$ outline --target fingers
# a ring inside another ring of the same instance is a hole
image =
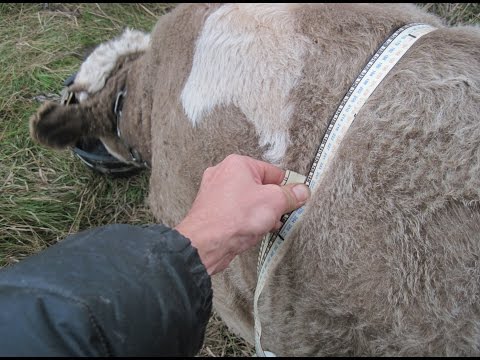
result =
[[[252,159],[255,165],[258,170],[261,180],[262,184],[274,184],[279,185],[282,181],[285,175],[285,171],[277,166],[264,162],[258,160]]]
[[[244,161],[249,166],[253,169],[254,173],[259,176],[260,184],[274,184],[279,185],[282,181],[285,175],[285,171],[277,166],[252,158],[244,156],[236,155],[229,155],[237,158],[234,160]]]
[[[282,227],[283,224],[279,219],[276,223],[275,227],[270,231],[276,231],[280,230],[281,226]]]
[[[300,183],[296,184],[289,184],[281,187],[286,199],[285,206],[282,214],[291,212],[304,205],[309,198],[311,194],[309,187],[304,184]]]
[[[280,185],[285,175],[285,171],[274,165],[246,156],[235,154],[229,154],[222,162],[212,168],[230,169],[235,173],[241,172],[248,177],[252,177],[255,182],[262,184],[273,184]],[[247,167],[250,171],[244,172]]]
[[[310,197],[310,189],[304,183],[295,183],[283,186],[269,185],[263,185],[264,189],[268,189],[263,198],[263,203],[267,205],[275,213],[275,217],[278,219],[284,214],[292,212],[305,204]]]
[[[297,203],[299,203],[296,198],[296,194],[292,191],[293,186],[290,186],[294,184],[292,184],[288,186],[282,186],[281,189],[284,195],[284,199],[287,201],[284,201],[284,206],[281,210],[282,214],[291,212],[297,208]]]

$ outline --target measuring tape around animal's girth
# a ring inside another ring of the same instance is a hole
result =
[[[329,162],[361,108],[370,96],[395,65],[418,39],[436,29],[430,25],[413,23],[406,25],[399,29],[386,40],[364,68],[354,82],[340,104],[330,122],[315,157],[310,171],[307,177],[287,171],[283,184],[294,182],[304,182],[313,191],[321,180]],[[272,352],[264,351],[261,345],[261,336],[262,330],[258,310],[258,299],[265,285],[269,271],[276,266],[286,251],[284,244],[294,226],[301,218],[304,211],[304,206],[291,213],[283,216],[281,220],[283,225],[278,232],[266,236],[261,245],[257,267],[257,284],[254,296],[255,347],[257,356],[274,356]],[[295,180],[289,181],[290,176]]]

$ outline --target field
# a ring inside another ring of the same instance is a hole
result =
[[[99,43],[115,37],[127,26],[149,32],[160,16],[174,7],[169,4],[5,4],[0,5],[0,210],[0,267],[16,263],[24,258],[64,239],[67,235],[87,228],[112,223],[146,224],[155,222],[144,203],[148,185],[148,172],[126,179],[115,179],[95,174],[88,169],[68,151],[59,152],[40,147],[31,141],[28,131],[28,119],[43,100],[58,100],[64,79],[76,71],[87,53]],[[206,356],[249,356],[254,353],[252,348],[230,333],[214,314],[207,331],[204,347],[199,355]],[[447,24],[480,24],[480,4],[444,4],[427,3],[420,5],[444,18]]]

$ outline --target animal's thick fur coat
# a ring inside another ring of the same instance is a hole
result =
[[[397,64],[360,111],[332,161],[323,180],[308,203],[302,220],[294,229],[285,258],[271,274],[259,301],[263,348],[280,355],[402,355],[480,355],[480,29],[472,26],[447,28],[438,19],[412,5],[384,4],[190,4],[185,4],[159,19],[147,46],[137,58],[124,53],[125,67],[113,72],[100,91],[88,93],[94,84],[73,84],[90,96],[76,110],[89,112],[89,119],[97,125],[73,125],[83,117],[68,115],[65,109],[41,112],[32,119],[32,136],[47,144],[59,144],[60,132],[48,132],[41,122],[62,123],[68,117],[78,136],[95,135],[99,128],[111,128],[110,147],[116,142],[110,111],[117,92],[126,85],[128,91],[123,110],[122,133],[128,143],[137,148],[152,164],[149,201],[156,218],[170,226],[178,224],[194,200],[203,171],[233,152],[275,162],[279,166],[307,175],[326,125],[353,81],[388,35],[407,23],[422,22],[439,28],[421,38]],[[213,277],[215,309],[232,330],[253,343],[253,295],[256,284],[257,247],[236,258],[227,270]]]

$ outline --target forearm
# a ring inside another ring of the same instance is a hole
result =
[[[193,356],[202,345],[206,325],[210,316],[212,292],[210,278],[196,251],[188,240],[175,231],[164,227],[146,228],[124,225],[112,225],[77,234],[44,251],[0,272],[0,356],[12,355],[117,356]]]

